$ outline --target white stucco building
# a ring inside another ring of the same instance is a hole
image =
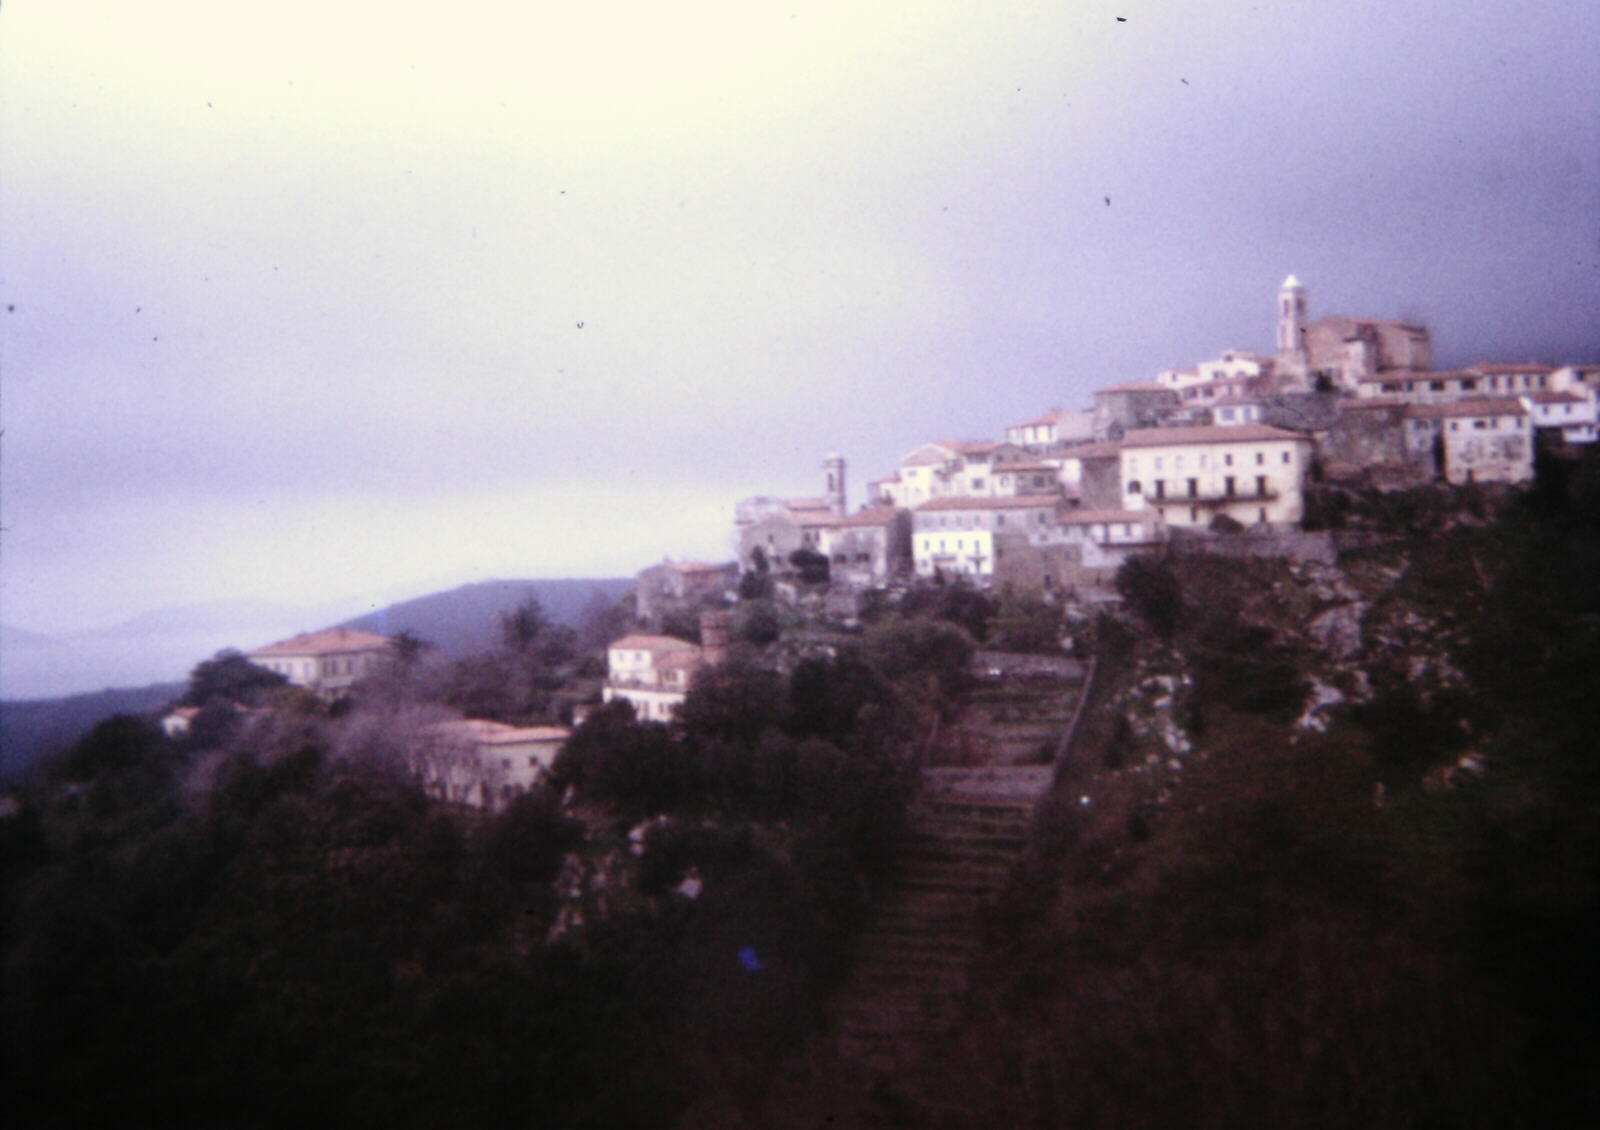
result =
[[[379,673],[393,655],[393,643],[388,637],[356,629],[336,628],[299,635],[249,652],[247,656],[253,663],[285,676],[291,684],[309,689],[326,698],[338,698],[348,693],[355,683]]]
[[[1308,437],[1259,423],[1234,426],[1141,429],[1126,433],[1119,452],[1123,510],[1152,510],[1166,526],[1207,526],[1220,513],[1244,524],[1290,525],[1299,522],[1304,512],[1303,486],[1314,456],[1314,444]]]
[[[637,719],[642,721],[669,722],[686,697],[695,675],[702,663],[702,648],[694,643],[663,635],[632,634],[615,641],[608,646],[608,673],[602,696],[606,703],[622,697],[633,704]]]

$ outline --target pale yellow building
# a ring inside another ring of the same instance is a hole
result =
[[[248,652],[247,657],[255,664],[285,676],[292,685],[306,688],[326,698],[341,698],[359,681],[379,673],[393,655],[393,644],[388,637],[352,628],[335,628],[300,635]]]
[[[1002,551],[997,540],[1012,536],[1024,537],[1055,524],[1061,500],[1058,494],[1040,494],[985,498],[944,498],[927,501],[913,511],[912,550],[915,573],[921,577],[965,577],[983,586],[993,581],[996,559]]]
[[[1303,487],[1314,457],[1314,442],[1302,435],[1266,425],[1247,424],[1230,427],[1194,427],[1139,429],[1127,433],[1121,443],[1120,472],[1124,510],[1152,510],[1168,527],[1207,527],[1219,513],[1242,523],[1286,526],[1298,523],[1304,514]]]

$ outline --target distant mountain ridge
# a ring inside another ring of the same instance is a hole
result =
[[[463,585],[451,590],[404,601],[336,625],[392,635],[406,630],[434,645],[443,653],[456,658],[496,648],[500,641],[499,617],[532,597],[537,599],[552,622],[578,628],[591,605],[614,605],[634,584],[633,578],[582,578],[541,580],[491,580]]]
[[[0,637],[0,651],[8,674],[0,707],[0,780],[17,774],[42,755],[71,745],[111,713],[151,713],[182,695],[186,684],[175,680],[225,646],[247,650],[320,626],[354,627],[389,635],[408,630],[455,659],[499,646],[499,617],[534,596],[553,622],[577,628],[592,605],[613,605],[633,586],[633,578],[584,578],[544,580],[490,580],[414,598],[335,624],[308,622],[308,610],[253,600],[229,601],[156,610],[107,629],[50,637],[6,626]],[[31,689],[53,685],[69,693],[58,695]],[[106,688],[75,693],[72,683]]]

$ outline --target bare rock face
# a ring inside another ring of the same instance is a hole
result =
[[[1307,624],[1307,631],[1320,649],[1336,661],[1349,660],[1361,652],[1363,647],[1362,621],[1368,606],[1366,602],[1353,601],[1332,606],[1315,615]]]

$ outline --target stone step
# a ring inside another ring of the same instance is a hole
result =
[[[953,937],[940,934],[919,935],[912,932],[897,934],[886,932],[871,936],[878,948],[873,948],[865,939],[855,951],[857,969],[881,962],[931,963],[968,965],[982,953],[983,934],[975,929]]]
[[[993,825],[970,824],[965,826],[951,823],[937,826],[914,825],[910,842],[914,847],[926,844],[950,850],[986,850],[1019,854],[1026,848],[1028,838],[1024,831],[1000,828]]]
[[[912,839],[902,854],[902,870],[961,863],[1004,868],[1015,862],[1025,848],[1025,842],[1012,846],[1007,843],[984,843],[983,839],[1017,840],[1017,837],[943,837],[919,836]]]
[[[931,875],[919,877],[903,877],[900,882],[903,888],[911,891],[970,896],[978,900],[1001,890],[1005,885],[1003,879],[980,877],[965,877],[958,875]]]

